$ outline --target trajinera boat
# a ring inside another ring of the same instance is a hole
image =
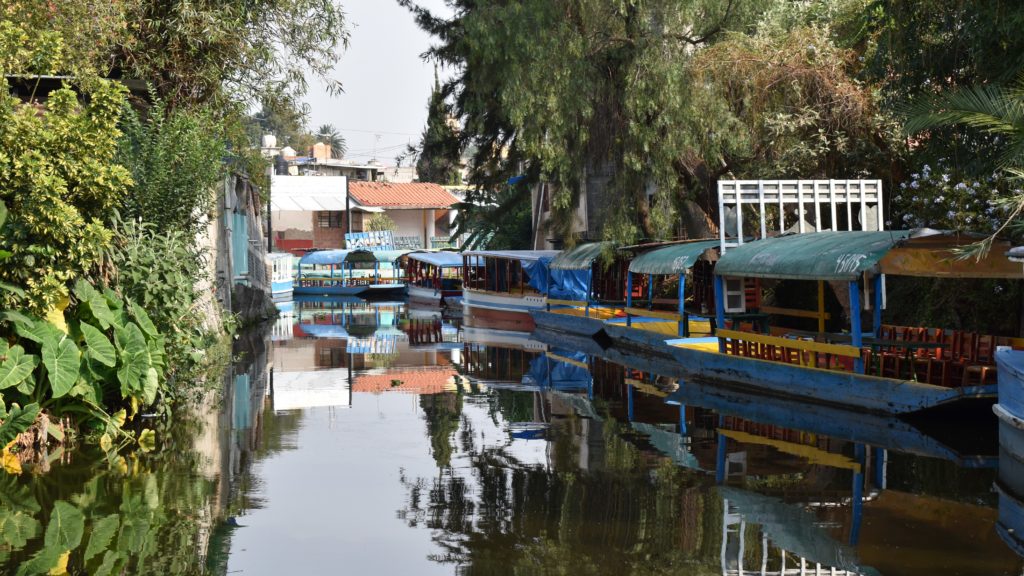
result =
[[[450,308],[458,307],[461,312],[462,294],[462,273],[463,259],[460,253],[441,251],[417,251],[404,255],[399,261],[408,283],[408,293],[410,301],[425,304]]]
[[[622,318],[598,318],[534,310],[537,340],[598,353],[612,360],[665,375],[699,379],[730,387],[856,410],[889,414],[905,414],[966,400],[992,401],[996,394],[994,353],[997,345],[1022,346],[1022,340],[940,328],[895,326],[882,324],[886,274],[940,278],[1020,278],[1020,269],[1000,255],[968,262],[954,258],[954,249],[976,241],[975,237],[927,230],[885,231],[881,229],[881,189],[878,181],[837,181],[775,182],[773,195],[768,193],[772,182],[734,182],[719,201],[727,215],[729,200],[754,212],[761,207],[760,233],[754,241],[741,240],[742,222],[734,221],[728,238],[724,216],[720,240],[674,244],[638,253],[630,263],[626,281],[626,307]],[[808,281],[809,294],[818,293],[813,309],[786,308],[762,303],[763,292],[777,287],[782,280],[789,291]],[[836,289],[832,309],[842,308],[849,319],[843,332],[826,332],[831,317],[826,308],[826,288]],[[786,203],[814,205],[814,220],[786,227]],[[770,217],[779,223],[779,229],[769,236],[766,207],[779,207]],[[675,324],[675,334],[649,327],[647,320]],[[795,321],[774,323],[785,316],[805,323],[804,329],[794,329]],[[665,294],[674,295],[673,309],[664,310]]]
[[[379,297],[402,296],[406,291],[406,281],[395,261],[409,251],[402,250],[390,250],[372,251],[363,249],[351,250],[335,249],[337,250],[320,250],[307,253],[300,259],[294,289],[294,294],[329,296],[348,296]]]
[[[473,327],[530,332],[534,327],[534,322],[530,315],[530,310],[539,310],[545,307],[548,282],[548,265],[559,251],[545,250],[483,251],[463,252],[463,307],[465,324]]]
[[[293,292],[294,273],[293,266],[293,256],[289,253],[275,253],[266,254],[267,267],[270,274],[271,294],[274,302],[282,302],[291,300]]]

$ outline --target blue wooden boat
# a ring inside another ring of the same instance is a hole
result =
[[[959,240],[948,235],[928,233],[911,238],[912,232],[850,231],[781,236],[747,243],[720,255],[714,268],[714,338],[672,338],[629,321],[633,315],[649,314],[678,322],[678,335],[687,334],[690,320],[682,304],[685,300],[685,274],[697,260],[709,258],[710,244],[698,242],[664,247],[641,255],[629,267],[627,298],[631,301],[633,275],[678,274],[680,311],[674,314],[639,310],[628,301],[626,321],[577,317],[533,311],[536,328],[593,353],[597,348],[584,342],[591,339],[601,350],[600,354],[614,361],[664,374],[703,378],[725,386],[862,411],[889,414],[907,414],[967,400],[994,399],[997,387],[982,376],[977,383],[967,382],[958,387],[915,381],[886,373],[886,377],[866,375],[865,349],[879,338],[884,289],[883,274],[902,274],[918,276],[1003,278],[1020,272],[991,259],[966,268],[943,260],[943,255]],[[753,300],[750,287],[759,292],[761,279],[817,281],[820,290],[816,310],[792,310],[764,306],[752,313],[745,308]],[[849,330],[845,335],[825,334],[824,282],[846,282],[851,310]],[[829,339],[825,341],[773,332],[766,325],[769,314],[817,319],[820,330],[816,334]],[[732,329],[744,321],[759,321],[760,332]],[[870,331],[862,324],[861,309],[870,309]]]
[[[382,297],[399,297],[405,294],[407,288],[405,280],[396,264],[396,260],[408,252],[395,250],[373,251],[363,249],[351,250],[320,250],[307,253],[300,259],[293,292],[298,295]]]

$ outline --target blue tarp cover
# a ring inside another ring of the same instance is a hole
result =
[[[592,273],[591,269],[583,270],[549,269],[550,285],[548,292],[550,298],[566,300],[583,301],[589,300],[588,288]]]
[[[542,257],[535,260],[522,260],[521,264],[528,277],[528,285],[543,294],[547,294],[549,282],[549,267],[552,257]]]

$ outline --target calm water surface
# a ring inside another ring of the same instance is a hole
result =
[[[996,528],[1012,526],[1019,502],[1006,487],[1018,485],[1018,459],[999,452],[994,416],[976,409],[966,425],[950,426],[959,415],[943,414],[913,423],[833,412],[737,394],[641,372],[532,341],[525,335],[466,328],[432,310],[410,309],[403,303],[345,303],[308,301],[294,304],[267,334],[238,341],[240,360],[227,377],[222,401],[161,433],[164,447],[154,454],[113,459],[89,450],[52,455],[47,470],[0,476],[0,573],[47,573],[56,565],[78,574],[736,574],[1024,574],[1024,561],[1014,550],[1015,537]]]

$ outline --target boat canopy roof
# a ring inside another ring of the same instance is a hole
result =
[[[633,273],[656,275],[675,275],[684,273],[694,265],[706,251],[720,247],[720,239],[673,244],[651,250],[641,254],[631,261],[629,271]]]
[[[362,262],[369,262],[392,263],[402,256],[409,253],[409,250],[378,250],[374,251],[363,249],[351,250],[345,259],[347,263]]]
[[[600,257],[603,250],[607,247],[614,249],[615,243],[604,241],[606,242],[596,242],[577,245],[573,249],[561,252],[551,262],[549,266],[551,269],[562,270],[590,270],[595,260]]]
[[[299,261],[299,265],[336,265],[344,262],[350,251],[342,249],[335,249],[333,250],[318,250],[304,254]]]
[[[463,255],[468,256],[473,256],[512,259],[522,261],[535,261],[543,259],[554,259],[560,252],[556,250],[512,250],[502,251],[474,250],[464,252]]]
[[[417,251],[408,254],[408,258],[429,264],[439,268],[448,268],[461,267],[463,263],[461,254],[456,252],[444,251],[437,252]]]
[[[880,260],[910,235],[911,231],[824,231],[810,233],[785,235],[746,243],[738,247],[729,249],[720,257],[714,273],[723,276],[786,279],[829,280],[853,281],[865,272],[878,273]]]

